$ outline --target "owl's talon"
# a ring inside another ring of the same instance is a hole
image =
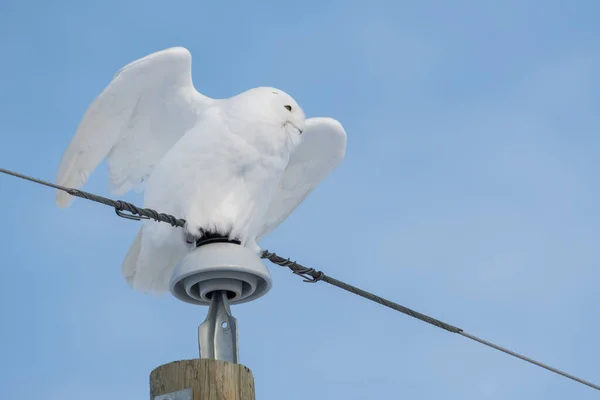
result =
[[[202,238],[203,234],[203,232],[201,228],[196,228],[193,226],[191,226],[186,223],[184,227],[184,236],[186,243],[190,244],[194,244],[195,243],[200,239]]]
[[[200,239],[200,236],[193,235],[187,232],[185,234],[185,239],[186,243],[191,244],[197,243],[195,242]]]

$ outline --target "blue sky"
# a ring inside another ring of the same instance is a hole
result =
[[[347,155],[341,166],[263,243],[265,247],[493,341],[589,380],[599,382],[598,314],[600,269],[599,157],[600,55],[599,2],[589,1],[362,1],[104,1],[100,2],[0,0],[0,166],[53,181],[58,163],[86,108],[125,63],[170,46],[186,46],[192,53],[196,89],[212,97],[227,97],[259,85],[277,86],[294,96],[309,116],[331,116],[341,121],[348,133]],[[0,283],[0,383],[4,397],[59,399],[148,399],[148,373],[163,363],[197,356],[196,329],[207,311],[179,302],[170,296],[154,297],[131,291],[120,274],[120,264],[138,228],[137,223],[119,219],[111,209],[78,199],[67,211],[55,207],[53,190],[0,176],[2,276]],[[233,308],[239,324],[241,361],[254,371],[258,399],[434,399],[597,399],[596,391],[323,284],[309,285],[279,267],[270,266],[275,286],[262,300]],[[108,195],[105,165],[93,174],[85,189]],[[141,203],[141,195],[128,195],[125,199]]]

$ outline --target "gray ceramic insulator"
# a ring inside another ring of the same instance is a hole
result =
[[[175,268],[170,283],[171,293],[180,300],[193,304],[210,306],[210,292],[222,290],[230,293],[229,304],[239,304],[255,300],[265,294],[271,289],[272,282],[269,272],[263,261],[256,253],[249,249],[233,243],[213,243],[200,246],[186,255]]]

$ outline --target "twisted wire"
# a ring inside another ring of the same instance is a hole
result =
[[[262,258],[266,258],[273,263],[280,266],[289,268],[293,273],[303,277],[305,282],[313,283],[322,281],[379,304],[452,333],[455,333],[474,341],[530,363],[567,378],[600,391],[600,386],[572,375],[520,354],[465,332],[460,328],[454,326],[408,308],[346,283],[330,277],[321,271],[317,271],[312,268],[308,268],[287,258],[287,259],[265,250],[262,254]]]
[[[155,210],[147,208],[140,208],[130,203],[120,200],[114,200],[87,192],[59,185],[2,168],[0,168],[0,172],[49,187],[63,191],[73,196],[81,198],[106,205],[114,208],[116,213],[121,217],[134,220],[147,219],[152,219],[156,221],[168,223],[175,227],[183,227],[185,224],[185,220],[177,218],[168,214],[160,213]],[[130,214],[123,213],[124,210]]]
[[[560,375],[600,391],[600,386],[567,373],[500,346],[487,341],[465,332],[459,328],[423,314],[331,277],[320,271],[307,267],[266,250],[261,253],[261,258],[266,259],[277,265],[290,269],[292,273],[302,277],[306,283],[314,283],[322,281],[389,308],[452,333],[458,334],[464,337]],[[59,185],[2,168],[0,168],[0,172],[9,175],[63,191],[74,196],[106,205],[114,208],[117,215],[123,218],[135,220],[148,219],[168,223],[175,227],[184,227],[186,221],[168,214],[160,213],[155,210],[147,208],[140,208],[130,203],[119,200],[114,200],[87,192]]]
[[[292,272],[305,278],[305,282],[313,282],[323,281],[344,290],[402,313],[422,321],[453,333],[457,333],[463,331],[461,329],[398,304],[351,285],[328,276],[321,271],[317,271],[312,268],[308,268],[302,265],[279,256],[277,254],[266,251],[263,251],[262,256],[277,265],[289,268]]]

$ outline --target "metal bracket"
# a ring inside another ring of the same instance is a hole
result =
[[[154,397],[154,400],[193,400],[192,392],[192,388],[187,388],[189,389],[186,389],[161,395],[157,396]]]
[[[229,305],[227,291],[221,290],[212,292],[211,303],[206,320],[200,325],[198,330],[199,336],[200,358],[209,359],[215,359],[238,364],[238,342],[237,323],[236,318],[232,316]]]

